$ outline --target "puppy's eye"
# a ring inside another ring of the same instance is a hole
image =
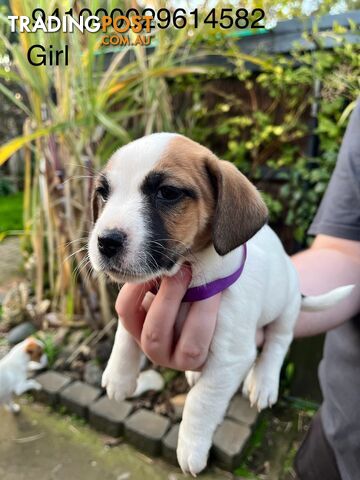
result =
[[[108,198],[109,193],[107,188],[102,187],[98,187],[96,190],[97,195],[101,198],[103,202],[106,202]]]
[[[161,186],[158,191],[156,195],[157,199],[161,200],[161,201],[169,203],[173,203],[179,200],[183,197],[184,194],[182,190],[176,187],[170,186]]]

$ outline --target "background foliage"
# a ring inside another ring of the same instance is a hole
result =
[[[86,247],[89,231],[91,227],[90,200],[94,175],[117,148],[134,138],[160,130],[172,130],[174,125],[167,79],[191,73],[203,74],[207,69],[197,64],[197,60],[202,54],[202,49],[193,49],[201,32],[200,27],[192,38],[188,34],[188,28],[176,30],[170,35],[164,30],[157,32],[152,55],[147,55],[145,47],[111,49],[101,48],[101,36],[77,31],[70,33],[58,32],[47,35],[40,31],[33,33],[20,33],[16,36],[9,36],[7,14],[31,16],[34,6],[31,0],[11,0],[9,9],[3,8],[0,14],[0,32],[2,60],[0,67],[0,92],[3,98],[14,103],[23,113],[23,132],[0,147],[0,166],[21,148],[24,162],[24,227],[26,263],[33,266],[30,271],[35,303],[40,304],[44,297],[51,299],[53,309],[61,313],[65,322],[82,314],[93,328],[99,328],[109,321],[112,315],[112,304],[105,278],[92,276]],[[32,67],[27,60],[27,51],[34,44],[63,48],[66,43],[69,47],[69,65]],[[39,0],[36,6],[50,13],[59,7],[61,16],[72,6],[76,15],[86,3],[67,1]],[[91,7],[95,12],[101,6],[110,11],[119,6],[116,0],[102,1],[93,0]],[[129,1],[124,3],[128,9],[134,3]]]
[[[44,297],[52,300],[52,308],[62,313],[65,322],[81,313],[91,326],[97,328],[108,322],[112,314],[112,302],[105,279],[92,277],[86,250],[87,236],[91,227],[90,198],[94,174],[116,148],[139,136],[157,131],[180,131],[207,145],[224,158],[233,162],[255,181],[263,191],[271,211],[273,225],[277,228],[290,249],[304,243],[306,230],[325,188],[334,165],[350,108],[359,93],[359,46],[343,41],[343,29],[335,26],[333,34],[338,45],[331,51],[322,47],[322,35],[314,31],[312,37],[318,49],[308,53],[296,48],[289,56],[272,57],[259,51],[255,56],[244,55],[240,45],[220,31],[204,26],[195,30],[190,24],[182,30],[170,29],[156,31],[151,54],[142,46],[124,49],[102,49],[98,35],[60,32],[45,36],[42,32],[10,36],[6,16],[10,10],[4,7],[0,9],[0,92],[3,102],[0,111],[7,119],[13,116],[11,137],[4,129],[3,141],[8,140],[0,148],[0,165],[21,149],[24,166],[24,221],[25,255],[32,266],[31,275],[35,303],[39,304]],[[70,66],[30,67],[26,57],[29,46],[40,43],[61,48],[68,43],[70,52]],[[80,10],[85,3],[71,1],[39,0],[37,6],[51,13],[58,6],[62,13],[71,7]],[[12,14],[32,16],[33,1],[13,0],[9,2]],[[277,2],[278,10],[272,10],[275,19],[297,15],[301,3],[291,2],[291,9],[286,10],[287,1]],[[90,8],[106,7],[110,12],[120,2],[94,0]],[[227,59],[227,66],[207,65],[216,53]],[[318,136],[320,148],[309,152],[309,143],[314,130]],[[318,125],[314,127],[310,112],[315,100],[318,107]],[[314,98],[314,84],[320,84],[319,98]],[[328,2],[320,2],[319,12],[330,7]],[[164,7],[165,1],[154,1],[154,8]],[[135,2],[123,2],[129,8]],[[350,8],[357,2],[348,2]],[[17,137],[12,133],[20,129]]]
[[[191,90],[186,104],[180,109],[181,129],[188,135],[213,149],[225,159],[234,163],[262,188],[271,212],[271,219],[275,226],[283,223],[291,229],[293,237],[298,244],[304,245],[307,230],[325,190],[334,167],[349,115],[356,99],[360,94],[360,45],[347,43],[342,36],[342,29],[335,30],[336,45],[333,50],[323,49],[321,35],[317,36],[318,50],[309,52],[294,49],[289,56],[270,56],[259,53],[257,57],[260,67],[254,71],[246,67],[240,55],[239,46],[225,42],[223,47],[232,63],[232,68],[219,68],[206,78],[199,79],[193,76],[178,80],[174,86],[174,95],[183,95]],[[310,114],[315,104],[317,112],[317,122]],[[294,243],[290,242],[288,247],[294,249]]]

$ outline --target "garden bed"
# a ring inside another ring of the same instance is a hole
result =
[[[4,311],[6,323],[0,320],[0,325],[3,336],[12,345],[20,341],[28,335],[34,334],[44,341],[45,351],[49,360],[49,369],[38,374],[37,379],[44,388],[39,392],[34,392],[35,398],[55,408],[85,419],[96,429],[115,438],[123,438],[145,453],[155,456],[162,456],[176,465],[176,450],[178,430],[187,393],[189,388],[183,373],[164,368],[155,368],[147,362],[143,365],[143,372],[153,370],[162,381],[157,391],[151,389],[135,397],[120,403],[108,399],[105,392],[101,387],[101,377],[112,348],[115,319],[100,332],[91,332],[88,328],[67,326],[55,327],[50,325],[56,323],[56,317],[53,313],[39,312],[35,318],[46,329],[38,332],[31,320],[28,298],[23,299],[23,305],[17,305],[15,311],[16,325],[9,320],[9,298],[12,292],[15,298],[19,298],[24,287],[17,286],[5,297]],[[249,402],[237,394],[232,400],[225,419],[215,434],[211,456],[216,465],[230,471],[239,466],[245,448],[258,419],[258,412],[249,406]],[[25,322],[19,321],[22,313],[28,315]],[[3,340],[3,355],[8,347],[7,341]]]
[[[108,399],[101,388],[91,386],[81,381],[74,380],[68,375],[53,371],[48,371],[38,375],[37,380],[42,384],[43,390],[35,393],[35,398],[48,404],[52,407],[74,414],[89,421],[90,425],[96,429],[111,436],[123,438],[145,453],[154,456],[160,455],[176,465],[176,449],[178,429],[185,395],[178,394],[173,398],[168,388],[165,393],[159,393],[156,400],[154,394],[150,392],[138,399],[129,399],[119,403]],[[256,410],[251,409],[247,401],[237,394],[233,399],[229,407],[225,420],[218,428],[214,438],[211,457],[216,465],[231,471],[239,465],[246,445],[256,424],[258,417]],[[168,399],[172,407],[168,407],[164,398]],[[177,405],[171,402],[175,397]]]

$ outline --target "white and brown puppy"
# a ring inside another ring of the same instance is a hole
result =
[[[43,344],[38,340],[32,337],[28,338],[11,349],[11,350],[5,357],[0,360],[0,405],[3,404],[11,412],[16,413],[20,411],[20,406],[13,401],[13,394],[19,395],[29,390],[41,390],[41,385],[33,379],[27,379],[29,367],[32,363],[39,365],[46,365],[46,357],[43,350]]]
[[[191,263],[193,276],[191,287],[205,284],[229,276],[244,263],[247,243],[247,256],[241,277],[223,292],[216,328],[208,358],[200,374],[188,373],[187,378],[194,384],[187,397],[179,433],[177,456],[182,470],[195,475],[205,467],[214,431],[223,418],[230,399],[244,380],[244,391],[261,410],[277,401],[280,370],[292,337],[294,324],[301,308],[323,308],[338,300],[348,292],[337,290],[324,296],[301,299],[297,274],[278,237],[267,225],[267,209],[255,187],[230,163],[219,160],[210,150],[180,135],[164,133],[147,136],[133,142],[116,151],[97,180],[93,203],[95,224],[89,240],[89,255],[95,270],[104,272],[118,282],[139,282],[176,273],[185,260]],[[121,401],[135,390],[141,357],[140,348],[119,322],[113,350],[103,377],[103,385],[111,397]],[[256,363],[256,329],[267,325],[264,346],[260,357]],[[149,332],[148,339],[156,345],[156,332]],[[184,302],[181,309],[186,310],[190,304]]]

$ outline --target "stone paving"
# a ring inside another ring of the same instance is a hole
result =
[[[161,441],[170,427],[170,421],[165,417],[148,410],[140,409],[125,420],[125,437],[128,441],[147,454],[156,456],[161,454]]]
[[[90,405],[96,401],[100,397],[102,392],[101,389],[91,386],[83,382],[77,381],[72,383],[68,386],[63,389],[60,394],[60,402],[69,412],[84,418],[88,418],[88,412]]]
[[[156,456],[162,456],[176,464],[176,456],[178,425],[172,425],[168,418],[143,408],[132,413],[132,404],[128,402],[117,403],[103,396],[104,391],[79,381],[72,381],[65,375],[52,371],[48,371],[37,376],[37,380],[42,386],[42,390],[34,393],[35,397],[53,406],[59,405],[63,407],[69,412],[85,419],[97,430],[115,437],[123,435],[126,440],[140,450],[149,455]],[[217,430],[215,434],[211,457],[218,466],[230,471],[234,470],[239,464],[253,428],[256,424],[258,417],[256,409],[250,407],[248,401],[236,394],[229,407],[227,417]]]
[[[0,476],[1,480],[151,480],[181,480],[185,478],[178,469],[160,460],[151,458],[138,452],[128,445],[124,443],[113,445],[110,437],[104,437],[72,417],[64,416],[54,412],[49,413],[48,407],[35,403],[24,405],[25,399],[21,399],[22,411],[19,416],[14,416],[0,409]],[[202,480],[224,480],[232,478],[228,473],[212,469],[201,475]]]
[[[120,403],[109,399],[107,396],[103,396],[89,407],[89,420],[92,427],[111,436],[117,437],[124,434],[124,421],[130,414],[133,408],[131,402],[124,401]]]

